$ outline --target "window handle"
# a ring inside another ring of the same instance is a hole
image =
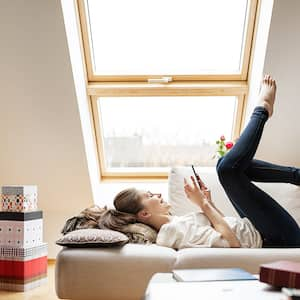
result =
[[[172,77],[163,76],[165,77],[157,78],[150,78],[148,79],[148,83],[167,83],[172,81]]]

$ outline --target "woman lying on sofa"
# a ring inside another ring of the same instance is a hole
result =
[[[127,223],[140,222],[149,225],[158,231],[156,244],[179,249],[189,247],[243,247],[248,248],[271,247],[300,247],[300,229],[293,217],[269,195],[254,185],[251,181],[272,182],[282,182],[300,185],[300,168],[281,166],[253,159],[261,137],[265,123],[272,116],[276,90],[276,82],[269,76],[265,76],[262,82],[257,105],[254,110],[247,126],[230,152],[218,160],[217,169],[219,180],[231,202],[241,218],[225,217],[214,205],[209,192],[202,180],[199,188],[195,178],[191,176],[191,185],[185,178],[184,183],[184,189],[188,199],[200,207],[203,212],[191,213],[180,217],[169,214],[170,205],[164,201],[160,194],[154,194],[132,188],[121,191],[114,199],[115,210],[107,210],[100,220],[100,227],[115,229]]]

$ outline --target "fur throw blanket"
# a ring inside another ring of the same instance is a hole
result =
[[[121,221],[119,222],[117,227],[109,228],[103,225],[101,218],[110,210],[105,206],[104,208],[94,205],[94,206],[84,209],[79,215],[68,218],[61,232],[64,235],[72,231],[80,229],[94,228],[116,230],[121,232],[128,236],[130,243],[149,244],[155,243],[157,235],[156,230],[149,226],[145,224],[137,222],[127,224]]]

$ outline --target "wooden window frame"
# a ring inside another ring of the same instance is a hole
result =
[[[147,81],[149,77],[154,78],[160,78],[163,76],[171,76],[173,81],[199,81],[206,80],[204,81],[233,80],[246,80],[248,72],[253,37],[258,4],[258,0],[248,0],[249,2],[248,25],[246,29],[246,34],[242,66],[240,74],[222,74],[200,75],[186,75],[164,74],[138,75],[111,76],[98,75],[93,72],[92,54],[90,44],[89,32],[85,4],[85,0],[77,0],[82,36],[88,80],[89,82],[93,82],[130,81],[138,82],[139,81]]]
[[[90,103],[90,112],[93,120],[95,144],[97,149],[97,156],[100,176],[100,180],[159,180],[167,178],[167,172],[141,172],[137,173],[125,172],[120,173],[116,172],[110,172],[105,169],[104,150],[102,141],[101,122],[101,117],[98,113],[97,100],[100,97],[157,96],[237,96],[237,106],[235,119],[233,129],[233,139],[237,138],[240,134],[244,120],[248,90],[248,73],[250,68],[252,48],[257,24],[256,23],[259,7],[259,0],[251,0],[248,18],[249,20],[247,29],[241,74],[189,75],[177,75],[171,74],[128,76],[102,76],[93,74],[93,69],[86,16],[85,7],[85,0],[77,0],[78,18],[78,24],[80,28],[83,55],[85,62],[85,67],[87,79],[87,93]],[[172,82],[161,84],[154,84],[146,82],[150,78],[160,78],[163,76],[172,76]]]

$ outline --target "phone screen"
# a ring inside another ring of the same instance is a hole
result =
[[[193,165],[192,164],[192,169],[194,174],[195,180],[196,178],[196,182],[197,182],[200,189],[201,190],[202,190],[201,185],[199,181],[199,176],[196,172]]]

